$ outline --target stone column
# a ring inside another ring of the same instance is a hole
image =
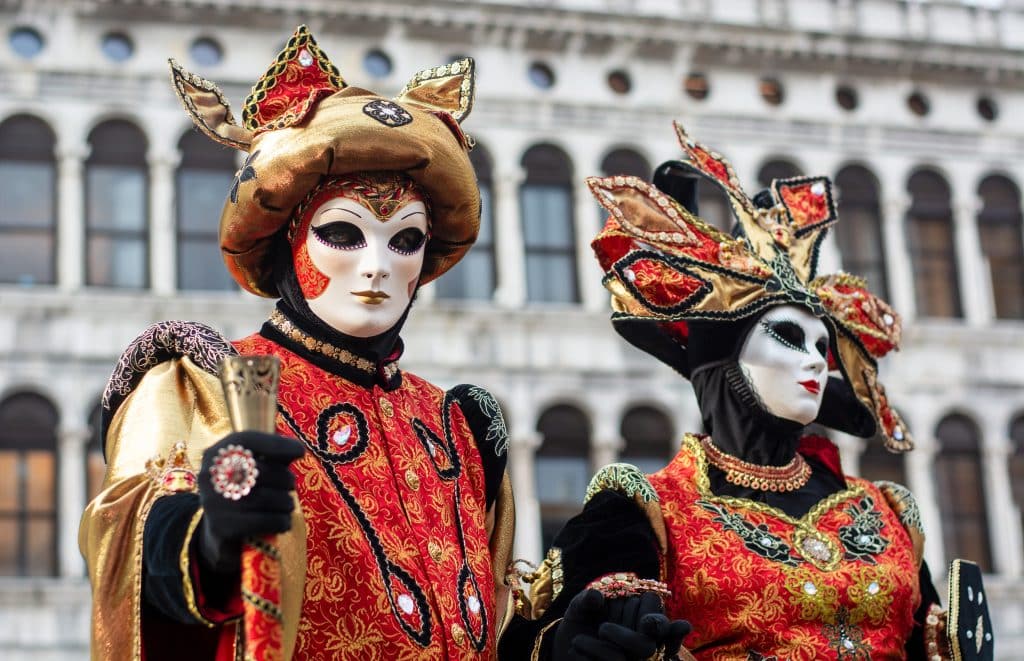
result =
[[[991,289],[991,276],[982,252],[976,219],[979,211],[979,201],[973,197],[960,196],[956,199],[953,206],[954,216],[954,243],[961,303],[965,319],[972,325],[981,326],[990,323],[993,317],[993,305]]]
[[[57,156],[57,193],[56,258],[56,283],[62,291],[74,291],[81,288],[84,276],[85,240],[84,175],[83,164],[89,148],[84,143],[60,147]]]
[[[151,153],[148,158],[149,172],[149,233],[150,287],[155,294],[164,295],[173,294],[176,288],[177,240],[175,229],[175,218],[174,173],[180,158],[179,154],[165,153]]]
[[[618,403],[610,400],[612,398],[602,397],[600,393],[595,393],[592,401],[594,405],[592,417],[593,425],[593,434],[590,445],[590,465],[592,473],[609,464],[618,461],[620,454],[626,445],[620,434],[620,424],[621,416]]]
[[[905,218],[911,201],[905,194],[888,198],[883,206],[882,233],[885,247],[886,269],[888,275],[889,293],[889,303],[907,321],[916,319],[916,302],[913,281],[913,269],[905,232]]]
[[[519,201],[520,187],[525,177],[521,167],[497,171],[494,178],[494,234],[496,245],[495,256],[496,260],[497,282],[494,298],[498,305],[507,308],[517,308],[522,306],[526,299],[525,261]]]
[[[579,177],[574,192],[574,219],[576,262],[576,270],[580,292],[580,300],[585,309],[598,312],[609,309],[609,294],[601,284],[602,272],[589,245],[603,224],[606,213],[604,209],[598,205],[585,181]]]
[[[510,440],[509,449],[509,468],[513,489],[516,511],[516,530],[514,546],[514,557],[538,563],[543,559],[540,508],[535,489],[534,455],[542,440],[541,436],[537,431],[516,433]]]
[[[618,436],[593,439],[591,446],[590,459],[592,471],[595,472],[606,465],[617,462],[621,453],[625,446],[624,439]]]
[[[59,479],[57,496],[58,526],[57,534],[58,544],[58,572],[61,577],[81,577],[86,569],[78,547],[78,530],[79,518],[85,507],[86,483],[86,446],[92,433],[88,427],[61,428],[58,434],[58,450],[60,458],[58,462]]]
[[[1006,437],[1004,429],[994,429],[995,425],[990,425],[986,432],[999,434],[997,442],[987,447],[983,447],[982,468],[984,479],[983,483],[986,498],[989,534],[995,572],[1007,576],[1020,577],[1022,573],[1022,537],[1020,513],[1014,502],[1008,468],[1009,458],[1012,453],[1012,442]]]
[[[934,458],[936,447],[934,439],[923,437],[919,432],[916,437],[917,446],[912,452],[905,454],[908,486],[914,495],[920,510],[922,524],[926,535],[925,558],[935,574],[937,580],[942,580],[942,568],[947,560],[942,531],[941,515],[936,497],[934,473]],[[920,427],[927,430],[933,427]]]

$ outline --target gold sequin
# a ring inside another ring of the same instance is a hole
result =
[[[392,404],[387,398],[382,396],[379,400],[379,405],[381,410],[384,415],[390,418],[394,416],[394,409]]]
[[[412,469],[408,469],[405,473],[405,480],[408,486],[413,490],[418,490],[420,485],[420,481],[417,475]]]
[[[440,562],[442,555],[442,550],[440,546],[437,542],[433,541],[428,541],[428,552],[431,558],[436,562]]]
[[[456,644],[461,646],[465,640],[465,632],[463,628],[457,624],[453,624],[451,627],[451,634],[453,639]]]

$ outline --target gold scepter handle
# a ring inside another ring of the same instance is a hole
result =
[[[278,661],[282,659],[282,628],[280,603],[281,571],[280,558],[275,535],[268,535],[261,538],[247,540],[243,545],[241,560],[241,587],[243,602],[244,661]],[[280,373],[280,362],[275,356],[227,356],[222,360],[219,374],[226,400],[230,421],[234,431],[257,431],[274,434],[276,426],[277,395]]]

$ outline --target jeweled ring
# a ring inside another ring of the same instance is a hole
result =
[[[239,445],[230,444],[219,450],[210,469],[213,488],[215,492],[230,500],[238,500],[248,495],[254,486],[259,473],[255,460],[250,450]]]
[[[587,585],[587,589],[595,589],[602,593],[606,598],[621,598],[640,595],[646,592],[653,592],[664,598],[670,597],[671,593],[667,585],[661,581],[639,578],[636,574],[629,572],[619,572],[602,576]]]

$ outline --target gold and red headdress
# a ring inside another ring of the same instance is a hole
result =
[[[405,173],[428,198],[431,212],[431,236],[427,245],[421,283],[430,282],[459,261],[475,240],[479,229],[480,199],[475,174],[468,155],[472,142],[459,125],[472,108],[475,80],[474,62],[468,58],[418,72],[395,99],[386,99],[364,89],[348,86],[304,25],[300,26],[245,100],[241,124],[237,123],[223,94],[213,83],[189,73],[171,60],[172,79],[178,95],[197,127],[211,139],[248,154],[229,192],[220,221],[220,246],[228,269],[237,282],[248,291],[270,297],[278,295],[272,278],[273,252],[280,233],[286,232],[297,206],[326,179],[355,173],[388,171]]]
[[[830,180],[825,177],[798,177],[773,181],[770,186],[772,206],[760,208],[741,188],[731,164],[719,154],[693,141],[678,123],[673,124],[688,161],[679,164],[724,190],[742,234],[735,238],[712,227],[656,187],[633,176],[588,177],[586,184],[611,217],[591,244],[605,274],[604,285],[612,294],[613,322],[661,321],[660,333],[674,342],[680,352],[686,352],[687,322],[741,320],[781,304],[800,304],[828,322],[834,330],[829,359],[831,369],[839,371],[891,451],[906,451],[914,446],[904,423],[889,404],[877,376],[877,360],[900,345],[901,320],[886,303],[868,291],[864,279],[845,273],[817,276],[818,251],[829,227],[838,220]]]

